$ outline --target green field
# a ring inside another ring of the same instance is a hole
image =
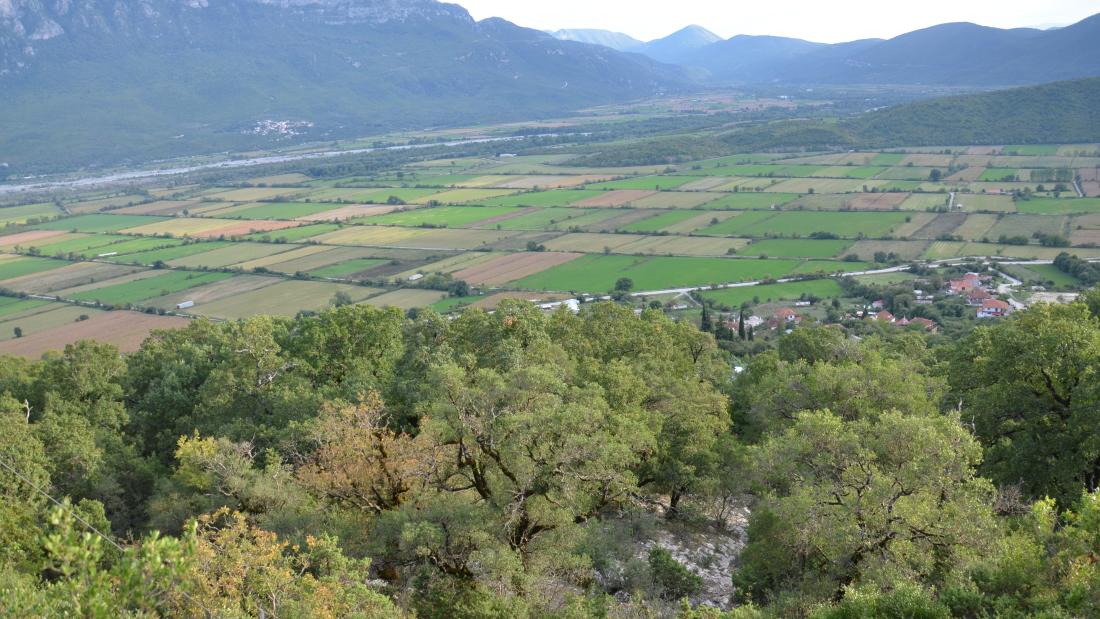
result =
[[[699,208],[710,210],[769,210],[774,206],[778,207],[799,198],[798,194],[762,192],[740,192],[731,194],[705,204]]]
[[[44,255],[71,254],[82,254],[86,252],[96,255],[104,252],[94,251],[88,251],[133,238],[121,235],[91,235],[84,237],[71,239],[55,243],[50,243],[38,246],[39,251]]]
[[[731,288],[703,293],[705,297],[732,308],[737,308],[748,302],[763,302],[789,300],[797,300],[806,297],[812,296],[820,298],[840,298],[843,294],[843,290],[834,279],[818,279],[812,280]]]
[[[566,229],[577,218],[583,217],[592,213],[590,209],[582,209],[562,207],[541,208],[529,213],[507,219],[491,225],[493,227],[499,227],[504,230],[537,230]],[[609,212],[608,216],[614,214]]]
[[[1017,210],[1021,213],[1043,215],[1086,214],[1100,212],[1100,198],[1034,198],[1029,200],[1021,200],[1016,202]]]
[[[62,267],[70,263],[65,261],[36,257],[18,257],[0,260],[0,281],[11,279]]]
[[[133,215],[88,214],[69,217],[33,226],[34,229],[45,230],[61,230],[92,233],[101,232],[112,232],[133,227],[165,221],[170,218],[161,217]]]
[[[177,239],[150,237],[145,238],[125,237],[127,240],[116,242],[109,245],[97,248],[96,252],[89,252],[85,253],[86,256],[92,253],[92,257],[107,253],[111,253],[119,255],[124,255],[164,248],[175,247],[183,244],[185,241],[181,239]]]
[[[1052,282],[1055,287],[1068,288],[1080,286],[1081,282],[1078,278],[1062,271],[1052,264],[1035,264],[1033,265],[1009,265],[1005,267],[1010,273],[1026,283],[1031,281],[1044,282]]]
[[[186,290],[200,285],[213,283],[233,276],[228,273],[200,273],[184,271],[171,271],[156,276],[103,287],[74,294],[72,298],[76,300],[95,301],[111,305],[123,305],[135,303],[143,300]]]
[[[402,211],[352,220],[353,223],[407,226],[421,226],[427,224],[438,227],[457,227],[471,224],[487,219],[502,216],[517,212],[521,209],[509,207],[450,206],[430,207]]]
[[[11,316],[47,305],[50,301],[34,299],[23,299],[16,297],[0,297],[0,318]]]
[[[558,207],[567,206],[580,201],[601,195],[602,191],[592,190],[571,190],[564,189],[524,193],[485,200],[480,203],[485,206],[505,206],[516,207],[520,206],[531,207],[537,206],[548,207]]]
[[[166,262],[202,253],[232,245],[232,243],[225,241],[212,241],[208,242],[190,243],[181,245],[108,258],[111,262],[129,263],[152,265],[159,261]]]
[[[745,255],[790,258],[830,258],[838,256],[845,250],[852,245],[852,241],[842,240],[810,240],[766,239],[753,242],[747,247],[738,251],[738,255]]]
[[[612,289],[619,278],[627,277],[633,280],[635,290],[639,291],[755,280],[771,277],[781,277],[795,270],[802,263],[795,260],[767,260],[708,258],[644,257],[624,256],[589,255],[514,282],[514,286],[527,289],[558,291],[606,292]]]
[[[12,206],[0,208],[0,225],[13,224],[21,224],[32,218],[43,218],[61,215],[61,211],[52,203],[39,203],[19,206]]]
[[[309,271],[311,275],[324,278],[340,278],[360,272],[379,265],[385,264],[389,261],[383,259],[365,258],[360,258],[346,261]]]

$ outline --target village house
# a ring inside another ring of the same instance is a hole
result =
[[[988,299],[982,303],[981,307],[977,308],[977,318],[994,318],[1006,316],[1012,313],[1012,307],[1009,303],[996,299]]]
[[[983,288],[977,288],[967,292],[966,295],[968,304],[972,306],[981,306],[986,301],[994,298],[992,294]]]
[[[950,280],[948,290],[949,294],[965,294],[977,289],[982,289],[982,281],[980,276],[975,273],[968,273],[959,279]]]
[[[888,324],[893,324],[896,320],[895,316],[890,312],[886,310],[883,310],[871,316],[871,319],[877,322],[884,322]]]

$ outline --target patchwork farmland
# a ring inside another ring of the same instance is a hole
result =
[[[125,316],[149,317],[132,323],[136,333],[201,317],[223,321],[263,313],[290,316],[342,303],[456,311],[466,306],[493,307],[492,299],[515,298],[552,302],[575,296],[602,296],[616,289],[643,297],[650,292],[751,283],[704,293],[732,306],[755,299],[839,296],[838,274],[871,271],[903,262],[976,256],[1048,261],[1066,249],[1084,258],[1100,258],[1100,198],[1092,184],[1100,153],[1052,146],[1039,155],[994,148],[976,154],[965,148],[897,149],[887,152],[736,155],[675,165],[608,168],[574,166],[571,154],[422,161],[364,176],[320,179],[298,172],[209,185],[166,186],[146,191],[94,192],[0,206],[0,339],[12,353],[34,355],[94,330],[126,347],[132,342]],[[1038,182],[1053,169],[1079,171],[1080,187]],[[1021,276],[1068,285],[1071,280],[1038,265]]]

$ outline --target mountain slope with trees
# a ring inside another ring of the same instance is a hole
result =
[[[120,4],[99,0],[52,3],[16,0],[0,4],[0,160],[55,168],[270,146],[305,138],[318,139],[375,134],[389,130],[537,117],[569,111],[588,105],[651,96],[684,84],[683,72],[641,56],[556,38],[497,19],[475,22],[462,7],[425,0],[397,3],[386,0],[314,0],[286,3],[252,0],[186,3],[164,0]],[[257,131],[257,123],[265,120],[297,122],[290,131]]]

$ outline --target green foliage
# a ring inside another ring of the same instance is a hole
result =
[[[685,568],[666,550],[654,546],[648,554],[648,564],[655,583],[661,596],[667,599],[678,599],[687,597],[697,593],[703,588],[703,579]]]
[[[949,400],[960,404],[965,419],[972,420],[976,434],[987,448],[984,470],[998,484],[1019,484],[1030,498],[1053,497],[1064,507],[1075,501],[1081,489],[1096,487],[1100,445],[1089,428],[1095,426],[1100,383],[1095,375],[1100,363],[1100,324],[1083,303],[1065,306],[1040,305],[996,326],[979,329],[949,352],[945,373],[951,389]]]

